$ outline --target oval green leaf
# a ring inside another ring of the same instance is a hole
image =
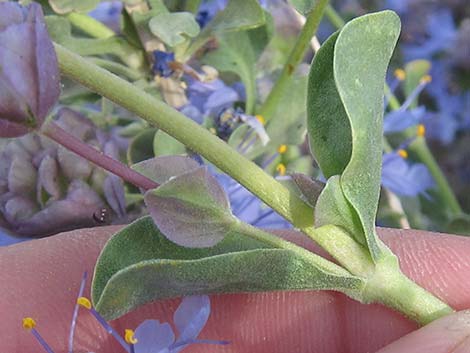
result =
[[[223,241],[211,248],[193,249],[178,246],[166,239],[156,227],[150,217],[145,217],[133,223],[116,234],[108,241],[97,262],[92,287],[92,297],[96,309],[109,320],[114,319],[145,303],[155,300],[193,294],[280,290],[306,290],[331,289],[350,293],[359,290],[364,283],[356,277],[331,273],[304,260],[288,250],[277,249],[239,233],[232,232],[225,237]]]
[[[362,237],[374,261],[382,255],[384,248],[375,233],[375,219],[379,197],[381,172],[383,100],[386,69],[400,32],[400,20],[392,10],[362,16],[347,23],[340,32],[335,34],[325,43],[312,64],[309,86],[308,112],[310,140],[314,154],[326,176],[341,175],[336,192],[342,192],[359,218],[362,228],[362,234],[354,234],[357,238]],[[347,229],[352,232],[358,229]]]

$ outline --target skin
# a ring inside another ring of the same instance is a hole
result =
[[[211,297],[212,315],[199,338],[231,340],[231,344],[227,346],[192,345],[183,352],[251,352],[288,353],[331,352],[351,353],[374,352],[389,353],[400,352],[455,353],[470,352],[470,312],[463,311],[436,321],[422,328],[399,314],[379,305],[363,305],[353,301],[338,293],[324,292],[280,292],[245,294],[217,295]],[[30,333],[21,328],[21,319],[25,316],[34,317],[38,324],[36,328],[56,352],[66,352],[70,320],[81,277],[85,270],[91,271],[100,249],[117,227],[105,227],[76,231],[6,247],[0,249],[0,314],[0,352],[42,352]],[[458,311],[470,307],[470,238],[416,231],[380,229],[379,234],[399,257],[403,271],[417,282],[447,302]],[[87,312],[81,309],[75,338],[75,352],[123,352]],[[135,328],[142,320],[151,318],[169,322],[180,300],[176,299],[149,304],[113,322],[113,326],[121,333],[126,328]],[[291,233],[288,238],[315,250],[315,246],[299,239],[299,235]],[[89,296],[89,282],[85,293]]]

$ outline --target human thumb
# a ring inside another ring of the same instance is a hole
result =
[[[442,318],[433,322],[426,326],[407,335],[378,351],[377,353],[412,353],[416,352],[437,353],[465,353],[470,352],[470,311],[466,310]]]

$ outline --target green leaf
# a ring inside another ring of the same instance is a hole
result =
[[[347,230],[353,232],[356,239],[362,239],[361,243],[366,244],[374,261],[382,255],[384,248],[375,233],[375,219],[380,190],[382,142],[383,96],[386,70],[400,31],[400,22],[398,16],[390,10],[359,17],[346,24],[340,32],[333,35],[322,47],[313,61],[309,80],[308,105],[307,103],[308,127],[313,152],[326,177],[337,175],[342,177],[332,185],[334,195],[343,193],[345,199],[356,213],[362,227],[362,234],[357,234],[357,226]],[[324,197],[325,202],[331,207],[332,200],[340,200],[340,197]],[[337,207],[341,213],[345,210],[342,204]],[[327,217],[322,219],[322,224],[328,223]],[[331,224],[335,224],[336,218],[332,217]],[[345,213],[344,217],[351,216]]]
[[[334,176],[329,178],[326,185],[318,198],[314,211],[315,227],[319,227],[332,224],[344,228],[362,245],[367,245],[363,235],[361,223],[356,212],[352,207],[346,198],[341,188],[340,180],[340,176]]]
[[[78,1],[74,0],[48,0],[50,5],[55,12],[59,14],[65,14],[73,11],[76,12],[88,12],[94,9],[99,4],[100,0],[82,0]]]
[[[155,156],[172,155],[185,154],[187,153],[185,145],[180,142],[161,130],[158,130],[154,136],[153,145],[153,151]]]
[[[263,10],[257,0],[230,0],[224,10],[219,12],[207,26],[214,32],[221,32],[245,30],[255,28],[264,24],[265,22],[265,15]]]
[[[155,16],[150,20],[149,25],[150,31],[159,38],[166,44],[171,47],[174,47],[185,42],[188,38],[192,38],[198,35],[200,30],[199,26],[192,13],[187,12],[177,12],[173,13],[161,13]]]
[[[188,157],[174,155],[176,156],[160,156],[142,161],[130,167],[159,184],[162,184],[168,181],[175,176],[187,173],[193,170],[200,168],[200,165],[192,159]]]
[[[314,0],[289,0],[289,1],[296,9],[296,10],[300,12],[301,14],[306,15],[311,11],[316,1]]]
[[[334,48],[339,34],[337,31],[325,41],[315,56],[312,64],[309,76],[307,96],[307,128],[312,152],[325,177],[328,178],[334,175],[340,175],[345,169],[351,158],[351,151],[352,141],[350,123],[337,89],[334,76],[333,65]]]
[[[131,142],[128,148],[127,154],[127,158],[130,163],[133,164],[150,159],[150,158],[154,157],[153,152],[153,142],[154,136],[157,130],[156,128],[147,128],[134,137]]]
[[[219,46],[217,50],[213,51],[206,55],[203,61],[207,64],[212,66],[223,72],[232,72],[238,75],[244,84],[247,97],[245,111],[248,114],[252,114],[256,100],[256,85],[255,81],[256,77],[255,66],[259,56],[269,42],[271,35],[271,28],[265,25],[252,30],[223,33],[217,36]]]
[[[231,230],[233,226],[237,221],[232,214],[227,196],[224,190],[210,173],[206,167],[201,167],[187,173],[174,177],[156,189],[147,191],[144,198],[149,212],[158,227],[167,238],[180,245],[188,247],[209,247],[213,246],[223,239]]]
[[[291,251],[272,248],[268,245],[242,234],[233,232],[227,235],[222,242],[211,248],[195,249],[181,247],[167,240],[155,226],[150,217],[145,217],[136,221],[113,236],[103,249],[96,264],[92,287],[92,296],[95,308],[109,320],[114,319],[145,303],[155,300],[193,294],[283,290],[304,290],[333,289],[343,291],[354,291],[362,286],[361,280],[352,276],[333,274],[300,258]]]
[[[207,24],[201,32],[184,51],[181,55],[176,54],[184,61],[188,60],[189,58],[209,40],[216,35],[220,35],[227,32],[249,30],[263,25],[266,21],[264,12],[257,0],[230,0],[224,9],[224,10],[218,12],[214,18]]]
[[[53,15],[51,16],[46,16],[46,22],[49,33],[53,41],[64,46],[78,54],[84,56],[104,55],[108,54],[116,56],[125,64],[132,68],[140,68],[144,61],[143,53],[137,48],[133,46],[123,38],[116,36],[104,39],[97,39],[78,37],[72,36],[72,27],[69,21],[63,17]]]

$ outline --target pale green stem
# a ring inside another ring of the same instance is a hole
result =
[[[234,230],[240,233],[248,236],[259,241],[270,245],[274,247],[292,251],[318,267],[319,267],[328,272],[335,273],[336,275],[351,276],[351,273],[341,267],[306,249],[286,240],[241,221],[238,221],[235,226]]]
[[[92,58],[88,58],[95,64],[117,75],[127,77],[129,80],[134,81],[141,79],[144,75],[139,71],[118,63],[111,61],[103,59],[91,57]]]
[[[416,142],[410,145],[409,150],[415,154],[428,168],[436,183],[439,196],[444,205],[450,212],[452,216],[458,216],[464,213],[463,212],[453,191],[440,167],[431,152],[426,142],[423,138],[418,137]],[[396,110],[400,108],[400,104],[395,95],[391,91],[387,83],[385,86],[385,91],[389,98],[389,104],[392,109]],[[326,14],[334,17],[341,18],[334,8],[330,7],[327,11]],[[329,17],[330,21],[339,29],[344,25],[344,21],[342,21],[342,26],[339,21],[333,21],[331,17]]]
[[[338,262],[352,273],[365,281],[366,285],[359,297],[363,303],[382,303],[401,312],[408,317],[423,325],[453,312],[451,307],[409,279],[401,272],[397,258],[390,250],[386,249],[383,256],[375,263],[373,263],[366,249],[361,245],[354,241],[350,235],[342,228],[331,225],[315,228],[303,229],[303,231],[329,252]]]
[[[335,10],[331,5],[328,5],[325,10],[325,15],[333,26],[334,26],[338,29],[339,29],[345,25],[345,21],[342,18]]]
[[[222,140],[161,101],[142,91],[133,85],[106,71],[59,45],[55,44],[61,73],[75,81],[79,82],[91,90],[113,101],[119,105],[138,115],[180,141],[193,151],[202,155],[215,165],[238,181],[263,200],[266,204],[271,205],[281,215],[298,227],[313,225],[313,210],[294,193],[289,190],[255,164],[244,157]]]
[[[105,39],[114,36],[115,32],[101,22],[88,15],[74,12],[72,12],[67,15],[67,17],[72,24],[72,25],[92,37],[99,39]]]
[[[463,212],[453,191],[448,183],[447,179],[435,159],[428,147],[424,137],[417,137],[413,143],[409,146],[409,150],[417,155],[422,162],[427,166],[436,183],[440,199],[444,203],[446,208],[450,211],[453,216],[457,216],[463,214]]]
[[[279,77],[276,81],[273,87],[258,113],[263,116],[266,121],[269,121],[275,113],[278,105],[282,97],[288,84],[292,78],[298,66],[302,61],[310,45],[311,38],[315,35],[320,22],[323,16],[325,8],[326,8],[330,0],[317,0],[311,11],[306,17],[306,21],[288,58]]]
[[[106,71],[55,43],[61,73],[65,76],[84,85],[91,90],[109,99],[153,124],[201,155],[238,181],[281,215],[310,236],[321,243],[321,237],[313,227],[313,209],[300,199],[296,193],[290,191],[256,165],[241,155],[235,150],[211,133],[169,106],[142,91],[128,82]],[[404,314],[414,318],[421,323],[426,322],[424,314],[429,310],[434,310],[438,305],[427,308],[425,304],[439,301],[424,290],[420,291],[421,301],[417,300],[411,308],[402,302],[407,298],[399,296],[400,292],[385,287],[383,293],[371,286],[368,300],[389,303],[392,307],[403,310]],[[360,248],[356,246],[348,254],[344,261],[351,270],[359,272],[352,275],[366,276],[370,274],[368,257],[364,258]],[[344,253],[344,249],[340,248],[333,242],[322,242],[328,252],[340,259]],[[443,303],[439,308],[439,313],[434,313],[434,318],[452,310]],[[246,230],[254,237],[262,237],[262,234],[247,226]],[[322,262],[315,257],[315,263],[321,263],[330,269],[332,265],[326,260]],[[411,282],[407,285],[401,287],[410,291],[409,287],[417,286]],[[417,313],[405,312],[412,309]],[[276,241],[269,237],[270,242]],[[331,239],[335,239],[334,233]]]

